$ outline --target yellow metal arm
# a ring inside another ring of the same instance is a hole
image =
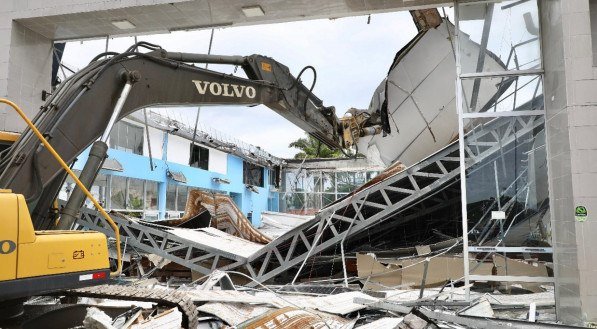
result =
[[[119,276],[122,270],[121,252],[119,228],[109,215],[92,195],[86,187],[85,187],[74,173],[50,144],[43,136],[41,133],[29,119],[23,111],[14,103],[6,99],[0,98],[0,102],[8,105],[12,107],[26,123],[61,166],[69,175],[74,180],[76,184],[92,202],[97,209],[107,221],[115,233],[117,254],[117,267],[116,271],[109,274],[113,277]]]

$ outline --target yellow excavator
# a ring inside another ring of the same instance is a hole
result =
[[[315,69],[309,65],[294,78],[287,67],[272,59],[261,55],[241,56],[224,56],[168,52],[156,45],[140,41],[121,54],[109,52],[98,55],[90,64],[58,85],[33,119],[29,119],[17,105],[6,99],[0,99],[0,103],[10,106],[28,125],[21,134],[0,133],[0,287],[0,307],[15,304],[27,297],[62,290],[104,283],[112,276],[119,275],[121,269],[119,232],[117,226],[89,191],[107,155],[109,133],[116,122],[134,111],[151,106],[183,105],[189,107],[200,105],[265,105],[331,147],[342,149],[350,146],[358,136],[381,133],[381,116],[352,116],[353,124],[348,125],[336,116],[334,108],[325,106],[312,92],[315,82],[308,89],[300,80],[301,75],[310,68],[315,76]],[[111,271],[106,236],[97,232],[81,231],[70,231],[86,198],[90,199],[114,232],[117,260]],[[240,66],[248,78],[216,72],[198,67],[197,63],[210,63]],[[76,182],[76,187],[60,211],[56,207],[59,191],[68,175]],[[89,156],[78,178],[70,168],[77,156],[90,146]],[[150,50],[146,52],[139,52],[142,47]]]
[[[88,231],[51,230],[38,231],[34,230],[27,203],[23,195],[14,193],[9,189],[0,189],[0,265],[0,319],[10,318],[22,314],[22,301],[32,295],[59,290],[76,288],[105,283],[109,280],[110,275],[117,276],[121,271],[120,257],[118,257],[117,272],[110,273],[108,249],[106,237],[103,233]],[[0,99],[0,103],[8,104],[24,119],[31,130],[54,156],[57,161],[91,200],[115,230],[115,236],[119,239],[118,228],[109,216],[75,175],[19,107],[9,100]],[[19,134],[3,132],[0,135],[0,144],[7,149],[18,140]],[[121,245],[117,242],[118,251]]]

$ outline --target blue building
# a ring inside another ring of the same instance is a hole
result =
[[[195,188],[229,195],[255,226],[259,225],[261,211],[278,211],[279,198],[278,193],[280,164],[284,162],[257,147],[233,140],[214,131],[198,130],[195,135],[194,129],[160,114],[155,111],[147,110],[147,122],[141,111],[117,123],[110,134],[108,157],[90,192],[108,209],[121,212],[147,220],[151,220],[181,217],[184,212],[188,191]],[[81,170],[87,160],[88,149],[78,159],[72,167],[76,170]],[[73,182],[67,180],[61,193],[61,198],[66,198],[74,186]]]

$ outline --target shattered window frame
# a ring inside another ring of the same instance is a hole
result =
[[[243,161],[243,183],[249,185],[260,187],[265,187],[264,181],[265,169],[264,167],[245,161]]]
[[[196,144],[190,143],[190,149],[189,166],[192,167],[201,169],[205,170],[209,170],[209,149],[200,145]]]

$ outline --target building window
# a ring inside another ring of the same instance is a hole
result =
[[[128,194],[126,206],[127,209],[136,210],[142,210],[144,207],[144,180],[139,179],[129,178],[128,181]]]
[[[146,188],[145,209],[148,210],[158,210],[158,183],[153,181],[146,181]]]
[[[188,186],[178,185],[177,188],[177,208],[176,210],[180,212],[184,212],[185,211],[188,193]]]
[[[111,183],[111,193],[110,197],[111,203],[111,209],[126,209],[125,205],[126,197],[126,178],[119,176],[112,176]]]
[[[204,170],[208,170],[209,162],[209,149],[200,146],[195,144],[190,145],[191,148],[190,153],[189,166],[199,168]]]
[[[589,1],[590,24],[591,30],[592,48],[593,62],[593,66],[597,66],[597,3],[594,1]]]
[[[141,155],[143,154],[143,128],[134,125],[126,122],[120,121],[115,124],[110,134],[110,147],[114,149]]]
[[[275,188],[279,188],[280,182],[280,166],[273,166],[275,167],[269,169],[268,172],[269,183],[270,187]]]
[[[247,162],[243,162],[243,183],[246,184],[255,186],[264,187],[264,168],[260,166]]]
[[[107,176],[103,174],[98,174],[95,179],[93,184],[90,190],[91,193],[98,202],[104,207],[106,206],[107,183]],[[91,201],[87,199],[86,204],[87,207],[92,208],[94,207]]]
[[[172,184],[168,184],[167,188],[166,199],[166,210],[169,211],[176,211],[176,185]]]

